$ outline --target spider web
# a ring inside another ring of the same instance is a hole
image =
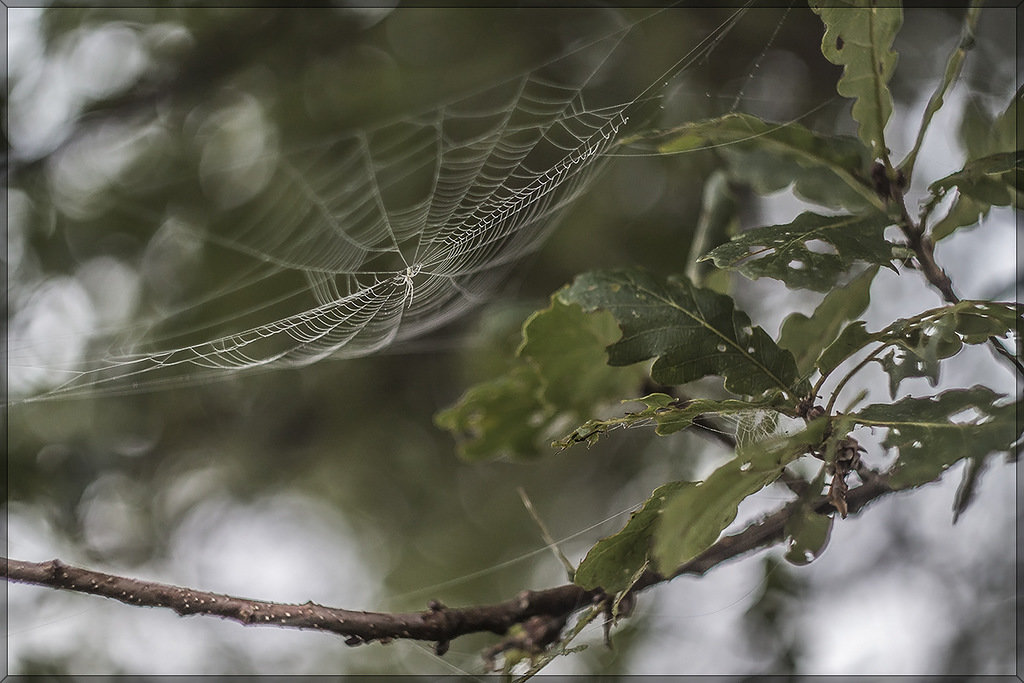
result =
[[[369,355],[442,326],[486,299],[521,259],[541,245],[567,206],[586,192],[637,111],[657,98],[666,73],[629,101],[599,108],[588,105],[588,88],[621,43],[646,18],[612,32],[524,74],[419,114],[386,122],[292,154],[275,156],[266,188],[204,230],[188,226],[179,229],[200,244],[209,262],[236,264],[201,296],[171,312],[188,321],[196,308],[227,312],[214,319],[188,325],[140,325],[115,340],[95,361],[69,369],[47,392],[30,400],[102,390],[155,385],[160,371],[196,374],[302,366],[328,358],[351,358]],[[738,12],[671,68],[676,73],[712,49],[743,12]],[[258,286],[264,293],[259,304],[236,307],[235,297]],[[12,361],[17,366],[18,344],[12,342]],[[566,78],[580,62],[589,66]]]

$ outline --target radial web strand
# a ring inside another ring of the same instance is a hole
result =
[[[637,108],[656,96],[665,74],[631,100],[612,106],[590,107],[587,91],[635,24],[626,26],[520,76],[486,88],[426,112],[382,123],[295,153],[266,155],[266,181],[248,201],[226,208],[208,222],[165,220],[165,228],[180,242],[195,242],[203,260],[218,264],[216,275],[191,302],[106,341],[95,333],[88,355],[99,360],[50,369],[48,384],[32,400],[99,390],[119,391],[134,384],[152,386],[163,377],[306,365],[327,358],[350,358],[368,355],[440,327],[486,299],[520,260],[542,244],[564,209],[588,189]],[[16,328],[10,337],[11,365],[33,365],[31,349],[20,347]],[[259,305],[240,295],[256,288],[262,292]],[[199,309],[217,313],[204,319],[192,314]],[[710,39],[732,26],[732,20],[722,24]]]

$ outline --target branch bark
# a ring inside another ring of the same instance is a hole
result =
[[[954,290],[951,280],[946,272],[938,265],[934,255],[934,243],[930,236],[925,233],[924,225],[913,220],[908,213],[903,194],[903,189],[898,182],[890,182],[887,178],[883,189],[889,194],[885,198],[895,202],[900,215],[898,224],[907,241],[907,246],[913,251],[919,268],[927,280],[942,296],[947,303],[956,304],[961,300]],[[989,337],[989,344],[993,351],[1011,364],[1021,376],[1024,376],[1024,365],[1012,352],[1008,351],[996,337]],[[885,173],[884,167],[880,172]]]
[[[3,575],[8,581],[31,584],[110,598],[129,605],[168,608],[182,616],[195,615],[216,616],[243,624],[326,631],[344,636],[348,645],[396,639],[410,639],[435,642],[439,655],[447,650],[448,643],[459,636],[477,632],[505,634],[512,625],[537,622],[537,617],[554,618],[564,624],[564,619],[581,608],[609,598],[600,590],[586,590],[571,584],[538,591],[523,591],[511,600],[489,605],[451,608],[433,600],[426,611],[410,613],[391,613],[356,611],[328,607],[314,603],[288,604],[250,599],[113,575],[68,565],[56,559],[39,563],[3,558]],[[667,577],[651,571],[644,574],[633,589],[639,591],[667,581],[682,574],[704,574],[722,562],[782,541],[786,520],[796,511],[796,503],[791,503],[734,535],[725,537]],[[874,477],[848,493],[847,500],[851,514],[859,511],[869,502],[892,491],[881,477]],[[815,509],[823,515],[835,511],[823,496]]]

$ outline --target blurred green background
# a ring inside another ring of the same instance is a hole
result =
[[[526,588],[546,588],[566,581],[515,492],[523,487],[572,560],[624,523],[629,509],[663,481],[701,474],[726,454],[696,433],[661,439],[637,430],[530,462],[462,463],[431,417],[473,384],[502,371],[514,353],[523,319],[580,270],[635,263],[665,274],[685,271],[704,180],[721,162],[713,151],[670,158],[622,150],[538,253],[528,256],[493,299],[457,323],[374,357],[199,382],[183,371],[158,390],[28,403],[16,399],[54,384],[54,366],[104,352],[114,333],[193,301],[232,264],[211,257],[204,245],[175,237],[173,221],[215,224],[258,189],[259,162],[237,177],[203,171],[210,138],[253,161],[309,149],[368,125],[425,111],[543,63],[586,40],[649,15],[650,9],[362,9],[329,5],[319,9],[161,8],[52,8],[8,10],[8,374],[8,555],[27,560],[59,559],[117,573],[270,600],[319,603],[355,609],[418,610],[432,598],[455,606],[503,600]],[[990,474],[981,492],[995,507],[980,506],[952,529],[947,508],[956,481],[885,503],[842,524],[823,560],[798,571],[761,556],[649,591],[608,651],[591,632],[589,650],[555,663],[552,673],[1005,673],[1012,667],[1012,486],[1000,472]],[[338,638],[179,617],[31,587],[8,586],[9,674],[448,673],[480,669],[479,653],[494,636],[462,637],[442,661],[412,643],[347,648]],[[738,110],[831,132],[852,133],[847,103],[833,97],[837,71],[820,56],[818,17],[798,9],[751,9],[709,53],[697,47],[736,10],[729,8],[673,8],[631,30],[584,94],[598,103],[629,101],[693,49],[696,58],[669,81],[651,125],[666,126]],[[1003,108],[1015,88],[1011,10],[989,10],[951,115],[932,133],[937,151],[922,160],[920,172],[955,170],[959,120]],[[906,16],[894,94],[911,119],[894,118],[892,139],[908,148],[917,116],[959,34],[958,10],[915,10]],[[737,297],[772,334],[785,312],[810,309],[816,300],[775,287],[737,284]],[[767,206],[737,186],[745,226],[794,209],[791,197]],[[981,297],[1013,282],[1004,266],[995,281],[953,280]],[[919,309],[934,300],[919,283],[903,302]],[[822,630],[850,628],[845,655]],[[268,294],[254,289],[235,302],[242,311]]]

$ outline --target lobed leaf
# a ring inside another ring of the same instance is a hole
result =
[[[789,287],[827,291],[835,287],[840,277],[858,260],[879,265],[891,265],[893,244],[884,239],[884,230],[892,221],[883,213],[873,212],[860,216],[827,216],[806,212],[788,224],[763,227],[746,231],[708,253],[702,260],[712,259],[717,267],[737,270],[752,279],[766,276],[783,281]]]
[[[653,557],[658,571],[665,575],[671,575],[677,567],[694,558],[713,544],[725,528],[735,519],[739,505],[742,501],[779,477],[783,467],[802,455],[811,446],[819,443],[823,437],[826,419],[813,420],[803,431],[791,436],[778,438],[758,444],[745,452],[744,457],[736,457],[720,467],[699,484],[679,489],[663,506],[660,521],[655,531],[653,546]]]
[[[891,404],[874,404],[850,415],[853,420],[861,425],[886,428],[888,432],[882,446],[899,450],[899,456],[890,473],[889,484],[895,488],[909,488],[933,481],[957,461],[967,458],[982,458],[994,452],[1008,451],[1021,434],[1021,427],[1016,424],[1016,412],[1022,404],[997,403],[1003,396],[984,386],[975,386],[968,389],[950,390],[931,397],[908,397]]]
[[[870,286],[879,268],[870,267],[845,286],[836,288],[829,292],[809,317],[799,313],[792,314],[785,319],[780,330],[779,345],[793,354],[799,371],[803,376],[808,375],[824,349],[837,338],[844,322],[857,318],[865,311],[870,301]]]
[[[578,422],[589,417],[598,406],[635,391],[643,376],[642,368],[615,368],[606,363],[606,346],[618,336],[618,327],[608,313],[584,313],[579,306],[564,303],[555,295],[548,308],[534,313],[523,325],[522,338],[515,365],[499,377],[473,386],[454,405],[435,415],[435,423],[455,436],[460,456],[473,461],[504,456],[520,459],[538,455],[550,442],[552,425],[564,418]]]
[[[634,576],[648,560],[652,536],[665,502],[674,494],[686,488],[696,486],[694,482],[670,482],[656,489],[640,509],[632,514],[629,520],[622,530],[597,542],[590,550],[580,564],[574,575],[574,583],[587,590],[602,588],[606,593],[614,594],[628,588]]]
[[[913,377],[926,377],[933,387],[937,384],[939,376],[939,361],[957,354],[962,349],[963,341],[956,331],[954,315],[941,315],[930,320],[929,324],[921,325],[915,321],[904,324],[900,321],[890,327],[888,333],[883,333],[881,340],[897,346],[879,361],[883,369],[889,376],[890,394],[894,399],[902,380]]]
[[[614,316],[622,331],[622,337],[607,349],[611,365],[626,365],[657,357],[650,373],[654,380],[667,385],[681,384],[710,375],[723,375],[726,389],[736,394],[753,396],[771,392],[801,395],[810,389],[805,382],[799,382],[795,363],[791,354],[779,348],[762,328],[754,327],[746,314],[736,309],[731,298],[708,289],[699,288],[682,279],[661,280],[641,269],[591,272],[578,276],[572,285],[559,294],[564,301],[579,303],[585,310],[604,309]]]
[[[1018,304],[965,300],[952,305],[930,310],[912,318],[898,320],[877,335],[877,340],[896,347],[880,360],[880,364],[889,376],[890,394],[894,399],[902,381],[911,377],[926,377],[934,387],[939,378],[939,361],[957,354],[965,343],[975,345],[987,342],[990,337],[1002,337],[1016,330],[1024,307]]]
[[[857,213],[871,206],[883,208],[870,182],[871,155],[869,149],[854,137],[820,135],[797,123],[780,124],[767,122],[749,114],[733,113],[719,118],[690,123],[662,134],[658,149],[665,153],[676,153],[710,147],[719,148],[735,178],[748,184],[760,194],[769,194],[792,185],[794,193],[805,200],[834,209],[842,207]]]
[[[609,368],[605,348],[618,337],[618,328],[613,317],[605,312],[584,313],[580,306],[563,303],[555,293],[548,308],[534,313],[523,325],[523,341],[516,353],[536,368],[540,380],[542,401],[562,411],[568,411],[580,416],[589,415],[595,403],[617,398],[634,390],[640,380],[640,369]]]
[[[890,376],[890,391],[894,397],[901,382],[908,377],[928,377],[934,384],[938,378],[938,361],[955,355],[964,344],[983,344],[991,337],[1002,337],[1014,332],[1023,321],[1024,305],[1013,303],[965,300],[952,305],[931,309],[909,319],[900,319],[878,332],[867,332],[864,321],[855,321],[847,325],[836,340],[824,350],[815,365],[823,375],[829,374],[845,360],[871,343],[878,342],[896,348],[878,361]]]
[[[873,159],[884,159],[888,153],[884,139],[884,129],[893,110],[893,100],[887,84],[895,70],[898,55],[890,48],[904,18],[898,2],[873,0],[810,0],[811,9],[822,19],[826,29],[821,43],[823,55],[832,63],[843,66],[843,73],[837,84],[837,92],[842,96],[854,99],[852,117],[859,123],[858,136],[871,148]]]

